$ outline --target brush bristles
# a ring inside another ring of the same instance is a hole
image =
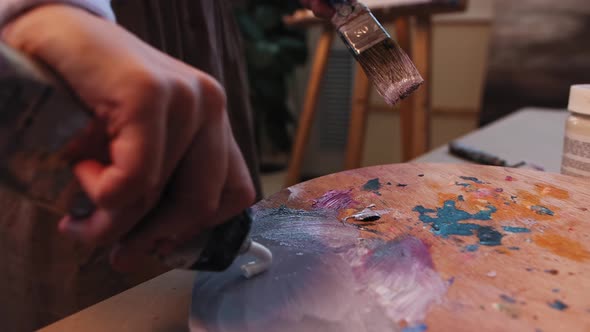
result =
[[[386,102],[390,105],[394,105],[409,95],[419,87],[424,81],[417,69],[404,51],[391,39],[387,39],[382,42],[370,48],[355,57],[360,64],[371,82],[372,81],[379,94],[383,96]]]

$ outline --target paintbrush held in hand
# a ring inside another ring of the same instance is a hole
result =
[[[408,56],[397,44],[371,13],[367,6],[354,0],[330,0],[336,12],[331,20],[342,39],[364,70],[369,79],[388,104],[393,105],[413,92],[424,82],[420,74]]]

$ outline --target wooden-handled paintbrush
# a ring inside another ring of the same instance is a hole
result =
[[[330,0],[331,5],[336,9],[331,21],[342,39],[365,72],[367,76],[388,104],[393,105],[409,95],[421,85],[424,81],[417,69],[408,56],[390,36],[389,34],[371,13],[367,6],[355,0]]]

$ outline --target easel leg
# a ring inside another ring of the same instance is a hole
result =
[[[349,126],[347,147],[345,165],[345,169],[353,169],[361,167],[366,130],[368,113],[370,88],[370,83],[362,67],[357,62],[356,67],[354,89],[352,99],[352,105]]]
[[[316,108],[322,81],[324,75],[334,36],[334,30],[330,27],[325,27],[318,41],[310,75],[302,112],[298,124],[296,132],[294,145],[285,183],[286,187],[291,186],[299,182],[305,152],[316,111]]]

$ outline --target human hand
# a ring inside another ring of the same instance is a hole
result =
[[[329,0],[300,0],[302,5],[307,8],[312,10],[315,15],[322,18],[327,19],[331,18],[335,12],[332,6],[330,5]]]
[[[15,19],[1,34],[6,43],[52,67],[106,125],[109,141],[110,164],[102,164],[95,160],[82,160],[74,166],[74,171],[83,188],[96,207],[94,213],[82,221],[66,216],[59,224],[60,231],[89,245],[118,244],[111,261],[116,268],[123,270],[133,269],[142,256],[152,253],[165,254],[176,246],[198,234],[201,230],[223,222],[253,203],[254,189],[243,158],[233,137],[227,116],[224,90],[213,78],[154,49],[118,26],[75,7],[54,4],[37,7]]]

